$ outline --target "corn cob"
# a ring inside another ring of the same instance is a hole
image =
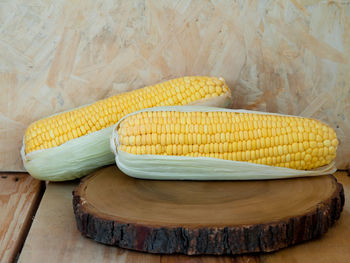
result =
[[[35,122],[28,127],[25,133],[21,153],[25,168],[33,176],[39,179],[59,181],[73,179],[84,175],[101,166],[114,162],[114,157],[109,148],[109,139],[112,127],[116,123],[124,116],[132,112],[146,108],[165,105],[209,105],[224,106],[228,104],[231,96],[230,91],[222,78],[208,77],[183,77],[108,98],[76,109],[51,116]]]
[[[121,120],[115,128],[111,143],[113,149],[117,152],[116,161],[120,169],[132,176],[146,178],[176,179],[178,175],[183,179],[235,179],[276,178],[294,176],[317,175],[333,171],[338,141],[333,129],[317,120],[299,117],[246,111],[238,111],[205,107],[167,107],[156,109],[151,109],[132,114]],[[132,161],[132,166],[128,166]]]

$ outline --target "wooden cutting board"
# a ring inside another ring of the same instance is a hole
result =
[[[190,255],[207,254],[235,254],[273,251],[308,240],[316,238],[324,234],[340,215],[344,204],[343,188],[333,176],[326,176],[281,180],[249,181],[160,181],[135,179],[125,175],[113,165],[96,172],[83,180],[73,192],[73,204],[78,228],[83,235],[105,244],[141,251],[156,253],[181,253]]]

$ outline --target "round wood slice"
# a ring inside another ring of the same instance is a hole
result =
[[[153,253],[181,253],[190,255],[205,254],[235,254],[272,251],[321,236],[339,218],[344,202],[343,188],[332,175],[325,176],[279,180],[249,181],[166,181],[142,180],[129,177],[118,170],[116,166],[111,166],[96,172],[83,180],[73,193],[73,204],[78,228],[83,235],[99,242],[124,248]]]

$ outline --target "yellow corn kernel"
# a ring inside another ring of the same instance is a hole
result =
[[[26,131],[25,136],[25,154],[29,153],[35,150],[36,148],[45,149],[58,146],[70,140],[110,126],[116,123],[122,117],[132,112],[146,108],[164,105],[182,105],[205,99],[209,94],[209,97],[224,95],[228,90],[224,81],[214,77],[203,77],[187,77],[170,80],[166,82],[114,96],[77,109],[40,120],[30,125]],[[175,133],[180,134],[179,125],[172,127]],[[64,139],[57,142],[55,138],[62,135]],[[39,146],[34,143],[34,139],[39,142]],[[148,126],[138,127],[143,130]],[[198,81],[204,84],[199,86]],[[140,146],[137,138],[136,144]]]
[[[230,160],[243,161],[297,169],[312,169],[329,163],[334,159],[338,140],[333,136],[326,140],[321,134],[332,134],[332,129],[322,124],[311,124],[317,121],[311,119],[258,114],[252,113],[224,112],[183,112],[165,111],[161,113],[149,111],[147,117],[152,119],[155,127],[152,131],[156,132],[161,144],[166,148],[162,154],[171,155],[185,155],[219,158]],[[136,122],[138,114],[129,116],[120,126],[117,133],[124,134],[130,130],[130,138],[135,131],[142,132],[142,129],[138,129]],[[163,123],[171,127],[186,123],[186,127],[179,130],[180,134],[176,134],[175,140],[168,140],[172,128],[166,129],[157,127]],[[134,143],[134,138],[127,140],[121,140],[121,143]],[[307,128],[314,126],[312,133]],[[252,119],[257,120],[252,123]],[[150,140],[145,140],[147,144]]]

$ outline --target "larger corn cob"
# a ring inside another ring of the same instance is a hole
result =
[[[81,176],[100,166],[113,162],[113,155],[109,149],[109,137],[110,127],[127,114],[145,108],[164,105],[182,105],[186,104],[201,105],[226,105],[230,99],[230,92],[223,79],[211,77],[186,77],[172,80],[119,95],[70,111],[55,115],[35,122],[29,126],[25,133],[22,154],[24,165],[31,175],[40,179],[51,180],[62,180],[73,179]],[[93,147],[94,149],[87,149],[83,147]],[[58,151],[50,151],[54,149]]]
[[[201,157],[253,163],[260,165],[265,165],[302,170],[310,170],[329,165],[335,158],[338,142],[334,130],[328,126],[316,120],[304,118],[247,112],[237,112],[228,110],[198,109],[189,109],[182,111],[175,108],[168,110],[146,111],[131,115],[120,122],[116,129],[117,135],[115,143],[118,148],[118,154],[128,153],[134,155],[156,155],[190,157]],[[146,165],[145,170],[150,168]]]

